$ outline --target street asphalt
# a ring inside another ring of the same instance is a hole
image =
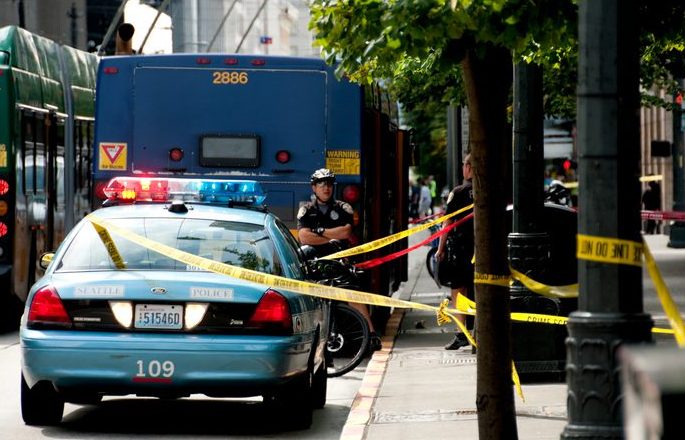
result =
[[[394,309],[383,341],[384,349],[376,352],[367,367],[366,373],[340,438],[346,440],[458,439],[462,440],[479,439],[476,403],[476,357],[468,346],[455,351],[445,351],[444,346],[451,339],[454,329],[453,325],[438,326],[434,313],[412,309]],[[518,439],[558,440],[567,422],[567,386],[565,382],[523,384],[523,399],[515,395]],[[422,247],[409,254],[409,279],[396,294],[397,298],[437,306],[449,293],[449,288],[437,286],[425,268],[425,257],[430,247]],[[672,249],[667,247],[668,237],[664,235],[646,236],[646,240],[658,263],[662,260],[681,267],[685,260],[685,249]],[[644,289],[645,300],[649,305],[656,294],[645,270]],[[666,322],[663,313],[653,313],[657,326],[664,326]],[[426,237],[427,231],[410,236],[410,245]],[[672,335],[658,344],[674,345]],[[680,278],[666,279],[667,284],[674,279],[678,282]],[[683,311],[682,299],[678,300]]]

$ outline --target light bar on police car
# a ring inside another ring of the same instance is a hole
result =
[[[247,180],[193,179],[167,178],[114,177],[107,185],[103,191],[108,201],[124,203],[149,202],[169,203],[175,201],[212,204],[237,204],[261,207],[266,197],[259,182]]]

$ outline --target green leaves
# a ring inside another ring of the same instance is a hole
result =
[[[573,117],[575,110],[575,92],[577,73],[577,0],[313,0],[311,26],[327,61],[340,63],[339,70],[365,85],[381,78],[402,101],[407,109],[423,109],[421,103],[427,100],[439,103],[463,100],[459,65],[467,50],[488,43],[511,50],[515,61],[537,62],[543,66],[545,78],[545,112],[549,115]],[[642,87],[647,90],[655,86],[674,91],[673,75],[685,76],[685,3],[681,0],[641,0]]]

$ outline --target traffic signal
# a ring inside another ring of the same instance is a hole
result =
[[[563,165],[562,165],[565,171],[568,171],[572,169],[576,169],[576,163],[573,161],[569,159],[565,159],[567,160],[564,160]]]

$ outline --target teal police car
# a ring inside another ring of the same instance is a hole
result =
[[[199,393],[211,397],[263,396],[264,403],[295,428],[310,427],[313,408],[323,407],[326,399],[325,335],[328,331],[329,301],[209,271],[207,266],[214,262],[295,280],[306,280],[305,264],[295,239],[285,225],[261,206],[265,198],[256,181],[114,178],[105,189],[108,207],[100,208],[78,223],[54,254],[46,254],[40,264],[47,266],[45,274],[31,289],[21,323],[20,335],[22,359],[21,404],[23,420],[30,425],[49,425],[61,423],[65,403],[97,403],[106,395],[130,395],[177,398]],[[197,263],[188,264],[174,254],[178,252],[200,257]],[[168,252],[152,249],[150,242],[167,246]]]

